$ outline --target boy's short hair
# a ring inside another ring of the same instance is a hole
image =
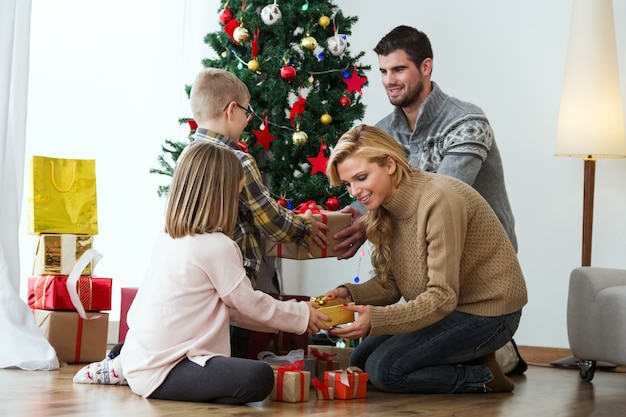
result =
[[[235,101],[244,107],[250,101],[250,94],[246,85],[232,73],[223,69],[213,68],[205,68],[198,73],[194,82],[191,88],[190,99],[190,104],[194,120],[199,123],[202,123],[219,116],[230,102]]]

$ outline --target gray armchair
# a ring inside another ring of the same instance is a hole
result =
[[[592,381],[596,368],[596,362],[601,361],[612,363],[618,365],[626,365],[626,270],[594,267],[578,267],[571,272],[569,287],[567,313],[567,325],[569,342],[572,353],[577,359],[581,378],[586,381]]]

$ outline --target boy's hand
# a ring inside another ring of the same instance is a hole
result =
[[[324,223],[313,218],[311,210],[307,210],[303,216],[311,220],[312,227],[311,236],[311,240],[318,246],[323,249],[325,248],[328,243],[327,235],[323,232],[328,229],[328,225],[324,224]]]

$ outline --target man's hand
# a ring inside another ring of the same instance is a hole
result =
[[[336,257],[339,260],[350,258],[355,255],[366,240],[365,226],[360,222],[361,214],[356,208],[350,206],[346,206],[339,212],[346,213],[350,213],[352,216],[352,221],[351,225],[336,233],[333,237],[335,240],[339,241],[332,249],[337,252],[345,251]]]

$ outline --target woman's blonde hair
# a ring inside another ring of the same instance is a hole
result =
[[[193,117],[195,121],[201,124],[217,117],[223,112],[225,107],[230,103],[234,101],[243,106],[250,102],[250,94],[247,87],[237,76],[230,72],[222,69],[214,68],[204,68],[197,75],[190,91],[190,105]]]
[[[189,235],[217,232],[222,232],[232,238],[237,218],[238,208],[238,199],[240,192],[240,184],[244,176],[242,165],[234,152],[229,149],[206,142],[194,141],[180,155],[173,176],[167,203],[165,222],[165,231],[173,238],[179,238]]]
[[[398,187],[404,178],[408,177],[414,169],[410,167],[405,151],[399,143],[391,136],[379,128],[362,124],[347,132],[342,135],[332,152],[327,165],[327,172],[331,185],[336,186],[342,184],[338,171],[338,165],[348,158],[354,156],[363,158],[369,162],[384,167],[390,158],[394,160],[397,168],[392,175],[394,187]],[[391,256],[390,245],[394,230],[394,220],[390,213],[381,205],[377,209],[369,211],[360,220],[365,224],[367,237],[373,245],[372,258],[373,274],[380,277],[383,281],[387,279]]]

